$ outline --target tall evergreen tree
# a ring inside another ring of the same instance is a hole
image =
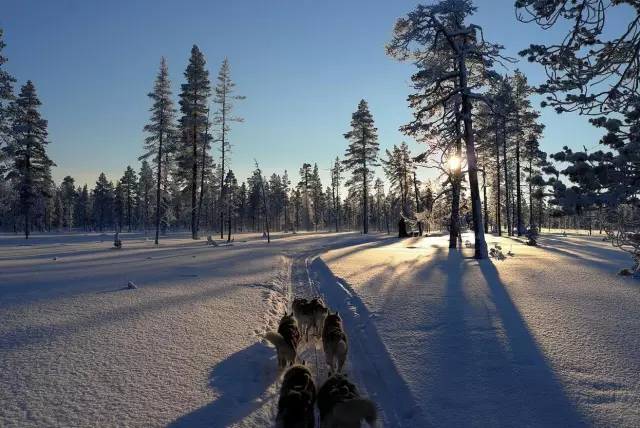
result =
[[[148,135],[145,139],[145,152],[140,159],[152,158],[155,160],[156,176],[155,221],[155,244],[158,244],[163,205],[162,188],[164,177],[168,172],[169,154],[172,147],[172,140],[176,137],[175,130],[175,110],[171,96],[171,86],[168,74],[168,68],[165,58],[162,56],[159,73],[156,78],[153,91],[148,94],[152,101],[150,122],[143,128]]]
[[[60,196],[62,205],[63,213],[63,226],[66,226],[69,232],[73,226],[75,200],[77,196],[75,188],[75,183],[74,179],[70,176],[65,176],[60,186]]]
[[[41,118],[38,108],[41,104],[37,96],[33,83],[29,80],[22,88],[14,106],[14,119],[12,127],[12,138],[8,146],[3,148],[12,161],[6,178],[16,181],[18,187],[22,214],[24,218],[24,225],[25,239],[29,237],[31,225],[33,208],[37,197],[45,195],[51,181],[50,168],[55,165],[46,154],[47,136],[47,121]]]
[[[74,219],[75,224],[82,227],[84,231],[87,231],[90,223],[91,214],[90,199],[88,188],[89,187],[85,184],[82,188],[78,187],[77,195],[74,210]]]
[[[335,228],[336,232],[339,232],[340,226],[340,189],[342,178],[343,167],[339,157],[336,157],[333,165],[330,171],[331,175],[331,186],[332,196],[334,215]]]
[[[182,115],[180,120],[182,143],[180,157],[183,173],[190,172],[186,174],[188,182],[188,187],[191,197],[191,227],[192,239],[198,239],[197,208],[198,182],[198,169],[199,155],[206,147],[202,137],[205,133],[208,109],[207,105],[210,92],[209,72],[205,69],[206,63],[204,56],[195,44],[192,48],[189,63],[185,72],[186,83],[181,85],[180,104]]]
[[[127,166],[124,174],[120,181],[124,198],[123,214],[127,224],[127,229],[130,233],[132,231],[133,217],[135,210],[135,201],[137,200],[138,190],[138,182],[136,173],[131,166]]]
[[[155,185],[153,176],[153,172],[149,164],[146,160],[142,160],[141,167],[139,174],[139,177],[137,195],[138,199],[137,203],[138,211],[138,217],[146,234],[151,216],[152,208],[154,201],[153,192]]]
[[[10,140],[11,130],[11,123],[10,116],[11,112],[10,103],[15,99],[13,91],[13,85],[16,81],[7,71],[2,68],[7,61],[7,58],[2,55],[2,51],[6,46],[3,40],[3,29],[0,27],[0,148],[4,145],[8,145]],[[2,157],[0,157],[0,174],[2,174]]]
[[[229,162],[228,156],[230,152],[231,146],[228,135],[231,129],[231,123],[236,122],[242,122],[243,118],[233,115],[233,111],[234,101],[245,99],[245,96],[234,95],[235,89],[235,83],[231,80],[229,60],[225,58],[220,68],[214,93],[213,101],[217,106],[214,117],[214,124],[218,126],[217,139],[220,143],[220,152],[221,156],[220,169],[220,193],[219,206],[222,207],[225,189],[224,182]],[[221,237],[223,239],[224,209],[220,208],[220,229]]]
[[[369,186],[372,179],[372,169],[379,165],[377,161],[379,146],[377,139],[377,129],[374,125],[374,121],[367,104],[366,100],[361,100],[356,111],[352,115],[351,126],[351,130],[343,135],[350,143],[346,151],[343,163],[352,173],[352,177],[346,184],[350,186],[355,184],[362,193],[362,217],[363,233],[368,234],[368,213]]]
[[[97,229],[102,232],[106,226],[113,224],[114,200],[115,192],[113,184],[109,181],[103,172],[99,176],[93,191],[93,208],[94,222]]]

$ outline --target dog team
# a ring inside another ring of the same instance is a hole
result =
[[[285,313],[280,322],[277,332],[269,332],[265,336],[277,349],[278,368],[283,369],[291,365],[284,375],[281,387],[276,424],[278,428],[313,428],[315,424],[314,410],[316,403],[319,411],[321,428],[360,428],[363,419],[372,427],[377,419],[377,409],[373,402],[360,396],[355,385],[349,381],[342,371],[347,357],[348,342],[339,312],[331,313],[321,298],[317,297],[310,300],[303,298],[295,298],[292,303],[292,314]],[[304,364],[296,364],[298,346],[303,337],[308,343],[310,334],[321,337],[327,364],[329,368],[329,377],[317,391],[311,372]]]

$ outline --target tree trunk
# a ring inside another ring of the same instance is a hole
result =
[[[498,133],[498,120],[495,120],[495,139],[496,171],[496,189],[497,193],[496,208],[496,225],[498,236],[502,236],[501,223],[501,185],[500,162],[500,156],[499,151],[500,147]]]
[[[468,94],[467,79],[467,74],[464,51],[459,53],[458,62],[459,66],[460,86],[462,90],[462,118],[464,122],[464,129],[468,169],[468,173],[472,204],[472,213],[474,225],[475,243],[475,253],[474,255],[476,259],[486,259],[488,255],[487,245],[485,239],[484,231],[482,227],[482,210],[479,191],[477,173],[477,163],[472,124],[471,105]]]
[[[516,214],[517,236],[522,236],[523,225],[522,218],[522,198],[521,193],[520,170],[520,139],[518,138],[516,142],[516,210],[517,210]]]
[[[460,223],[459,214],[461,183],[461,162],[457,171],[453,171],[451,180],[452,184],[452,195],[449,237],[449,248],[453,249],[457,248],[458,237],[460,234]],[[456,128],[456,152],[455,156],[461,161],[461,140],[462,138],[460,130],[461,123],[459,107],[456,103],[456,120],[455,124]]]
[[[507,232],[508,236],[512,236],[512,227],[510,211],[510,190],[508,172],[507,144],[506,131],[506,121],[503,117],[502,124],[502,129],[503,151],[504,174],[505,182],[505,215],[507,223]]]
[[[487,234],[489,233],[488,224],[488,214],[487,199],[486,178],[486,172],[484,169],[482,173],[483,177],[483,194],[484,202],[483,200],[484,214],[484,233]]]

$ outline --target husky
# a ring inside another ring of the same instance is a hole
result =
[[[295,298],[292,305],[293,314],[298,322],[307,343],[309,339],[309,332],[312,328],[314,335],[321,336],[322,329],[325,317],[327,316],[328,310],[321,298],[317,297],[309,301],[304,298]]]
[[[276,332],[268,332],[264,337],[273,344],[277,348],[278,362],[278,367],[282,369],[288,365],[286,364],[294,365],[297,355],[297,347],[300,341],[300,332],[297,323],[292,314],[287,314],[286,311],[279,324],[278,331]]]
[[[330,373],[334,373],[336,368],[336,362],[338,372],[341,372],[346,360],[348,348],[347,337],[344,331],[341,318],[337,311],[333,314],[329,313],[324,320],[324,325],[322,335],[323,348],[325,353],[326,361],[330,369]]]
[[[318,395],[318,407],[320,414],[320,424],[321,428],[360,428],[363,418],[372,428],[377,420],[377,410],[375,405],[372,401],[362,398],[357,390],[356,386],[347,379],[345,375],[339,374],[334,374],[328,378],[319,390]]]
[[[293,365],[285,374],[282,383],[278,405],[278,412],[276,420],[276,427],[281,428],[315,428],[315,423],[314,406],[316,398],[316,388],[310,371],[305,365]]]

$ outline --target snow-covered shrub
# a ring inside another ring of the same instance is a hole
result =
[[[613,246],[629,253],[633,260],[633,265],[629,268],[622,269],[619,274],[625,276],[633,276],[640,279],[640,213],[637,207],[626,205],[622,205],[616,208],[608,210],[606,218],[607,223],[605,231],[609,240]]]

